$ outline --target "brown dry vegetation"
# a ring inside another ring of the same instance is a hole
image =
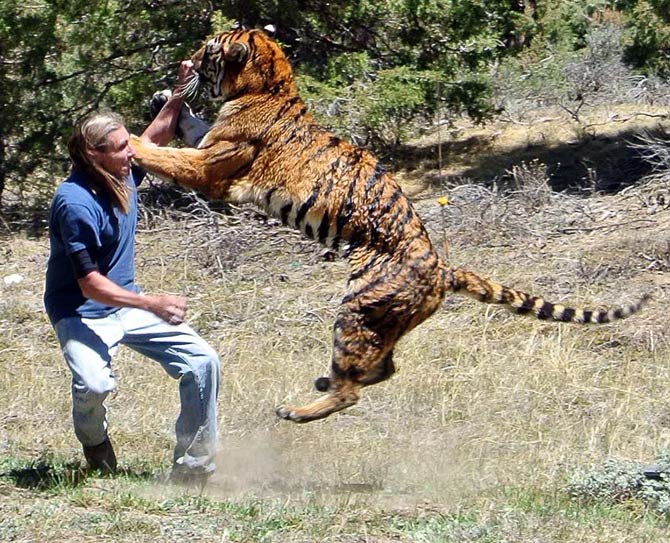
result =
[[[311,381],[325,371],[330,353],[331,325],[342,291],[347,265],[253,211],[215,214],[194,200],[189,211],[146,212],[138,239],[139,281],[147,291],[185,293],[190,299],[190,323],[215,346],[223,362],[223,387],[220,399],[220,469],[202,496],[162,483],[162,473],[169,465],[177,403],[176,386],[154,364],[126,349],[115,360],[121,388],[109,402],[112,437],[127,475],[114,479],[82,478],[77,469],[81,454],[70,424],[69,376],[42,308],[41,293],[49,240],[24,234],[4,235],[0,249],[0,278],[19,273],[24,281],[0,290],[0,455],[4,460],[0,482],[0,539],[18,541],[176,541],[191,537],[206,541],[666,541],[668,521],[647,513],[643,503],[593,504],[571,501],[565,482],[576,469],[617,457],[649,462],[670,445],[670,335],[666,317],[670,294],[670,210],[659,203],[664,186],[638,184],[616,194],[562,194],[548,190],[546,159],[556,146],[543,143],[543,154],[526,155],[505,140],[514,137],[500,126],[491,134],[465,133],[451,143],[466,149],[465,140],[490,142],[460,155],[447,188],[423,187],[414,200],[436,243],[449,240],[449,261],[558,302],[589,306],[629,302],[649,291],[655,297],[643,312],[625,321],[599,327],[544,323],[452,295],[438,313],[403,340],[395,352],[399,372],[390,381],[367,389],[360,405],[322,421],[300,426],[277,420],[272,409],[281,402],[303,402],[316,396]],[[496,175],[512,181],[513,191],[502,192],[455,177],[488,170],[495,159],[501,162]],[[48,489],[40,469],[55,472],[60,465],[66,474]],[[530,141],[548,122],[536,124],[523,136]],[[451,204],[441,209],[435,198],[447,194]],[[514,170],[504,161],[518,153]],[[617,131],[611,141],[624,141]]]
[[[615,106],[590,106],[576,119],[557,107],[534,111],[523,115],[502,117],[484,126],[478,126],[465,119],[435,130],[415,141],[402,158],[390,157],[407,183],[408,193],[420,192],[430,187],[439,190],[444,178],[457,182],[461,179],[490,184],[507,180],[511,171],[523,163],[538,162],[546,166],[552,187],[557,190],[586,188],[609,192],[635,183],[649,173],[649,166],[641,161],[630,145],[641,133],[656,133],[668,128],[668,108],[664,105],[619,104]],[[436,158],[442,155],[442,170],[438,166]]]

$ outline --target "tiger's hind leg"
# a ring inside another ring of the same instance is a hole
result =
[[[302,407],[284,406],[278,407],[276,411],[278,417],[298,423],[304,423],[324,418],[336,412],[352,406],[358,402],[360,395],[361,384],[350,381],[345,381],[336,385],[336,388],[313,402]]]
[[[301,408],[282,406],[277,409],[277,415],[284,419],[302,423],[327,417],[333,413],[355,405],[360,397],[360,391],[363,387],[379,383],[390,378],[395,371],[395,366],[392,359],[392,354],[390,353],[373,366],[370,371],[361,375],[359,379],[354,379],[331,374],[331,377],[319,377],[315,382],[315,388],[319,391],[328,393],[317,400]]]
[[[334,348],[329,377],[319,377],[315,383],[315,387],[326,395],[302,407],[282,406],[275,411],[279,417],[299,423],[303,423],[324,418],[333,413],[354,405],[359,401],[361,388],[387,380],[396,371],[392,358],[392,351],[395,344],[397,334],[390,330],[384,336],[364,325],[365,319],[359,314],[343,309],[338,316],[334,329]]]

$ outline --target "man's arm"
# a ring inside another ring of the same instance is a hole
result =
[[[121,287],[97,271],[91,271],[77,281],[83,294],[86,298],[92,299],[102,304],[114,307],[128,307],[137,308],[152,312],[170,324],[179,324],[183,321],[186,311],[187,301],[186,297],[167,295],[141,295]]]

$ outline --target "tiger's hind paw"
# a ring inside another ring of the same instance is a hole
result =
[[[290,420],[290,411],[287,407],[283,406],[278,406],[275,410],[276,415],[280,418],[287,420]]]
[[[280,406],[276,408],[275,412],[278,417],[287,420],[298,423],[302,423],[310,421],[308,419],[304,419],[298,416],[295,411],[291,408],[287,406]]]
[[[320,377],[315,380],[314,385],[317,391],[322,392],[326,392],[330,389],[331,383],[331,382],[330,378],[326,377]]]

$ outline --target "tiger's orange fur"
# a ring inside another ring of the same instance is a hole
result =
[[[425,320],[439,308],[448,290],[463,293],[483,302],[504,304],[519,313],[527,313],[542,319],[587,323],[603,323],[629,316],[639,310],[645,298],[633,305],[608,311],[590,311],[563,307],[499,284],[462,269],[447,267],[435,250],[423,224],[399,186],[372,153],[342,140],[317,124],[298,94],[291,66],[278,44],[260,31],[237,30],[221,34],[209,41],[192,58],[201,83],[214,99],[223,101],[217,120],[196,149],[158,148],[135,137],[132,142],[139,162],[146,169],[217,198],[239,202],[253,202],[310,237],[340,251],[349,259],[351,270],[334,326],[334,343],[329,376],[316,379],[316,388],[327,394],[303,407],[282,406],[276,410],[279,416],[299,423],[319,419],[357,403],[363,387],[386,380],[394,373],[393,350],[399,338]]]

